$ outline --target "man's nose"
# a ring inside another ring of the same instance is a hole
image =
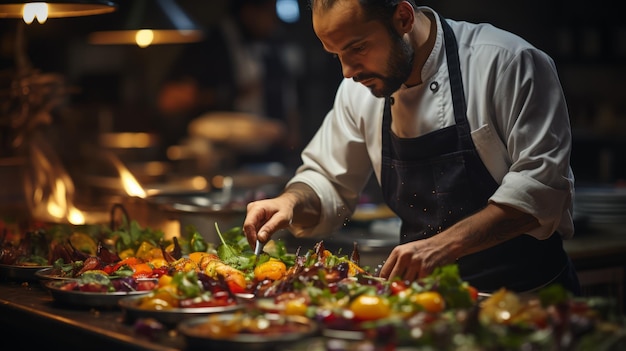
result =
[[[339,60],[341,61],[342,73],[345,79],[346,78],[352,78],[358,75],[358,65],[354,63],[348,62],[345,60]]]

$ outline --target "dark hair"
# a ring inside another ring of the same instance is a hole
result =
[[[398,4],[403,1],[406,1],[410,3],[414,9],[418,9],[415,0],[357,0],[364,10],[365,15],[367,20],[377,20],[387,24],[392,16]],[[309,0],[309,6],[312,10],[314,6],[318,6],[324,9],[330,9],[337,3],[346,0]]]

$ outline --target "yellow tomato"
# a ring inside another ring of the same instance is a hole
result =
[[[307,306],[305,302],[299,299],[294,299],[296,300],[290,300],[286,302],[285,307],[284,313],[287,315],[298,315],[303,316],[306,314],[307,310]]]
[[[425,311],[433,313],[437,313],[443,311],[445,308],[445,301],[440,293],[435,291],[427,291],[425,292],[418,293],[410,295],[410,301],[421,306]]]
[[[150,243],[146,241],[143,241],[135,253],[135,256],[144,260],[150,260],[152,257],[151,251],[156,247]]]
[[[169,265],[167,261],[163,258],[153,258],[149,260],[149,263],[155,268],[168,267]]]
[[[92,237],[87,234],[78,232],[75,232],[70,235],[69,240],[73,247],[82,252],[92,255],[96,255],[97,251],[97,243]]]
[[[146,296],[143,300],[149,299],[160,300],[167,303],[167,306],[172,307],[178,307],[179,303],[178,294],[178,288],[173,285],[166,285],[164,286],[160,286],[155,290],[153,292],[150,296]]]
[[[254,271],[254,275],[256,279],[260,281],[267,279],[273,280],[277,280],[283,277],[286,273],[287,269],[285,264],[281,261],[277,259],[271,258],[270,260],[263,263],[255,267]]]
[[[129,248],[129,249],[124,250],[119,253],[119,256],[122,260],[131,257],[133,257],[135,254],[134,250]]]
[[[391,310],[389,303],[385,298],[375,295],[358,295],[350,304],[349,308],[354,314],[355,318],[362,320],[374,320],[384,318],[390,316]]]
[[[165,274],[160,277],[159,276],[158,285],[159,287],[163,287],[171,284],[172,278],[174,278],[170,275]]]
[[[168,310],[173,308],[176,306],[172,306],[169,301],[164,300],[159,298],[144,298],[139,305],[140,310],[141,309],[150,310]]]

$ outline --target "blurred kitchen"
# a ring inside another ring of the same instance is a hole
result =
[[[338,61],[323,51],[312,30],[309,11],[305,0],[276,0],[277,27],[270,42],[281,42],[276,53],[283,61],[272,66],[289,79],[290,89],[277,87],[286,106],[253,107],[255,97],[188,109],[185,114],[163,108],[163,89],[172,81],[184,82],[198,62],[177,64],[188,48],[213,35],[217,25],[230,16],[230,5],[240,0],[120,0],[115,12],[85,17],[50,18],[44,24],[0,16],[0,208],[6,213],[25,211],[49,221],[99,221],[107,217],[111,204],[123,203],[135,219],[179,234],[188,223],[201,227],[211,241],[216,220],[222,229],[241,224],[247,201],[276,194],[299,162],[298,153],[315,131],[331,104],[342,73]],[[626,241],[626,88],[626,23],[612,1],[600,0],[592,5],[579,1],[418,0],[448,17],[477,22],[487,21],[518,34],[550,54],[556,62],[568,100],[574,137],[572,164],[577,180],[575,214],[580,240],[588,239],[600,232],[610,235],[611,252],[579,253],[578,267],[593,272],[589,277],[605,273],[600,280],[623,297],[624,261]],[[341,235],[333,235],[330,242],[347,249],[357,240],[369,262],[378,262],[397,240],[394,236],[399,227],[394,217],[381,205],[377,186],[372,183],[363,196],[363,205]],[[141,48],[126,31],[148,27],[181,31],[170,37],[155,34],[152,43]],[[226,56],[228,49],[205,50],[213,62],[232,63],[239,75],[231,85],[251,77],[239,60]],[[176,101],[199,94],[205,101],[223,98],[238,87],[230,87],[211,94],[190,90]],[[269,51],[268,40],[251,44],[247,49]],[[210,75],[224,75],[229,68],[217,66]],[[227,44],[234,44],[234,38],[227,36]],[[585,243],[586,250],[592,250],[594,244]],[[175,114],[180,120],[168,119]]]

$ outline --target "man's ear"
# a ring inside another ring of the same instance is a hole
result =
[[[409,32],[413,25],[415,19],[415,15],[414,10],[412,6],[409,2],[405,1],[401,1],[397,6],[392,19],[393,25],[399,35],[403,35]]]

